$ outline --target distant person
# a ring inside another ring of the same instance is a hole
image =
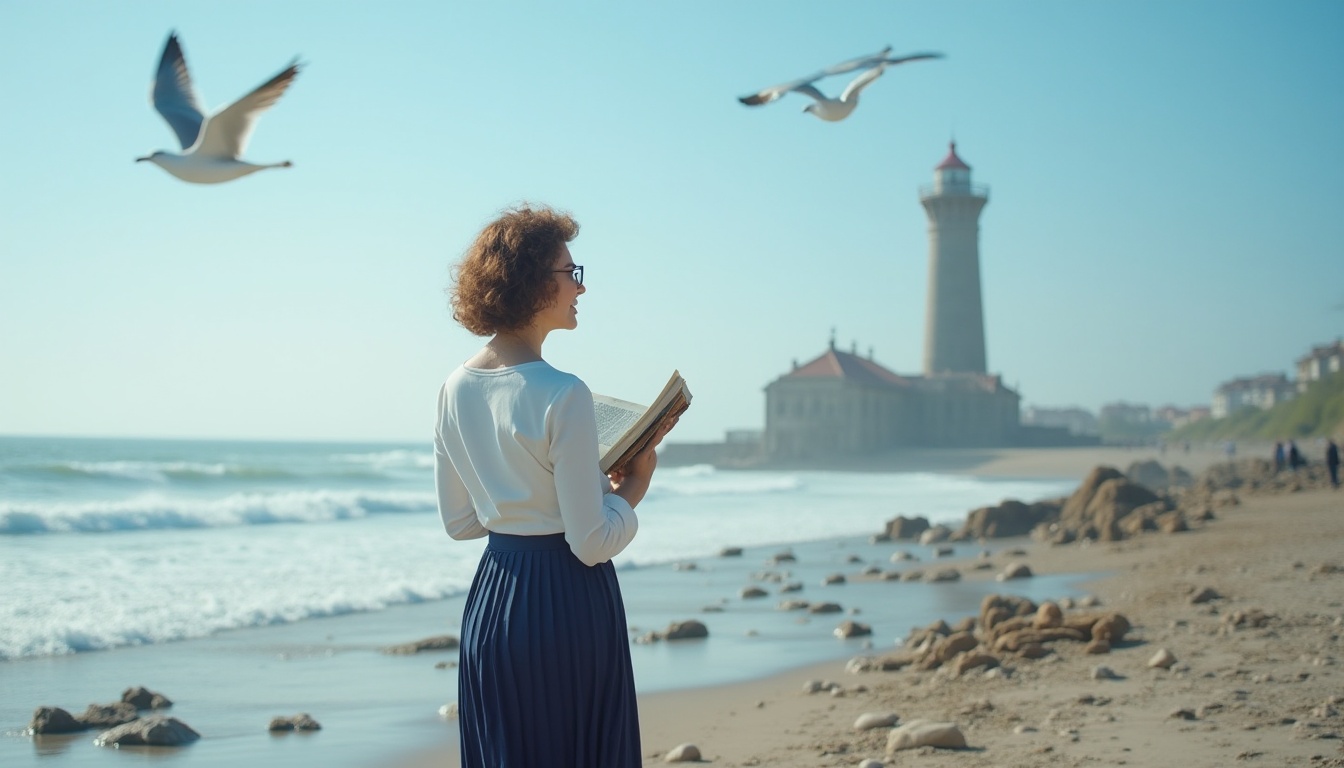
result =
[[[1294,440],[1290,440],[1288,443],[1287,458],[1289,467],[1292,471],[1296,472],[1298,468],[1307,464],[1299,451]]]
[[[1325,460],[1328,470],[1332,487],[1338,489],[1340,484],[1339,479],[1339,470],[1340,464],[1339,449],[1337,443],[1331,438],[1327,443],[1325,454]]]
[[[549,208],[523,206],[506,212],[482,230],[456,268],[451,294],[452,317],[474,335],[491,337],[482,348],[449,374],[439,395],[434,442],[438,507],[444,526],[453,540],[489,538],[465,602],[461,629],[458,697],[461,764],[464,768],[550,768],[554,767],[637,768],[643,764],[627,619],[612,558],[623,552],[639,526],[633,509],[645,495],[657,462],[654,449],[669,425],[621,469],[605,476],[600,469],[593,396],[582,379],[554,368],[542,358],[542,343],[552,331],[577,328],[576,301],[583,295],[582,268],[574,263],[567,245],[579,232],[573,218]],[[609,359],[614,364],[639,341],[613,342]]]
[[[1276,441],[1274,448],[1273,461],[1274,459],[1275,472],[1279,473],[1283,471],[1286,461],[1285,447],[1283,441]]]

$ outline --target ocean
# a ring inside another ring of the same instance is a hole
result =
[[[80,712],[88,703],[115,700],[122,688],[158,680],[170,698],[198,696],[198,717],[217,717],[215,733],[233,733],[239,741],[221,753],[190,747],[193,766],[251,759],[252,724],[237,711],[241,701],[269,713],[266,696],[234,690],[247,679],[289,689],[271,662],[295,659],[295,705],[332,703],[327,719],[368,708],[333,704],[343,696],[314,689],[327,674],[409,676],[407,686],[432,686],[422,702],[400,695],[379,718],[411,729],[456,694],[451,673],[423,680],[424,660],[412,667],[377,653],[378,646],[454,631],[483,542],[453,542],[444,533],[435,509],[430,445],[0,437],[0,651],[0,757],[41,755],[21,732],[34,707],[49,703]],[[868,538],[898,514],[959,525],[969,510],[1009,498],[1031,500],[1068,494],[1079,479],[994,479],[960,475],[815,471],[731,471],[697,466],[660,468],[639,511],[640,533],[617,561],[632,626],[658,629],[674,619],[700,618],[712,627],[711,641],[694,646],[635,646],[636,679],[642,691],[711,684],[767,674],[856,651],[859,645],[839,645],[826,627],[774,610],[775,598],[748,606],[737,595],[773,553],[790,548],[799,558],[789,574],[819,593],[821,575],[890,562],[897,544],[873,544]],[[841,594],[875,624],[874,643],[889,646],[912,626],[955,613],[971,613],[991,584],[850,583]],[[1023,587],[1037,598],[1069,591],[1061,579],[1038,579]],[[81,764],[82,747],[65,749],[43,765]],[[357,749],[342,749],[334,764],[360,764]],[[729,544],[747,550],[741,559],[716,557]],[[957,556],[975,556],[983,545],[960,544]],[[209,695],[191,689],[191,681],[208,679]],[[321,736],[330,746],[343,743],[326,729]],[[708,602],[726,610],[702,614]]]

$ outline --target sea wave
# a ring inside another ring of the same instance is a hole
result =
[[[334,454],[331,458],[336,461],[369,466],[378,470],[397,469],[431,469],[435,466],[433,452],[405,449],[361,453]]]
[[[273,493],[238,493],[220,498],[204,499],[179,498],[157,493],[144,493],[125,500],[53,503],[21,502],[0,502],[0,536],[46,533],[97,533],[136,530],[232,527],[281,523],[323,523],[381,514],[420,513],[432,511],[437,507],[434,494],[404,491],[379,492],[316,490]]]

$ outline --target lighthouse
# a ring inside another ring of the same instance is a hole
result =
[[[988,188],[971,184],[971,168],[957,155],[955,142],[950,142],[948,155],[935,167],[934,184],[920,187],[920,201],[929,220],[929,262],[924,357],[924,375],[929,376],[958,372],[986,374],[986,353],[978,250],[979,216],[988,200]]]

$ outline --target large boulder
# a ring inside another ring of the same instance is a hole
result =
[[[128,688],[123,692],[121,700],[134,706],[139,710],[152,709],[165,709],[173,706],[173,702],[160,693],[152,691],[142,686]]]
[[[192,742],[200,738],[199,733],[175,718],[159,715],[152,715],[116,727],[102,733],[94,741],[99,746],[181,746]]]
[[[1043,501],[1030,504],[1015,500],[1006,500],[998,505],[978,508],[970,512],[961,529],[953,535],[954,540],[967,540],[1021,536],[1028,535],[1037,525],[1058,521],[1062,504],[1057,501]]]
[[[1100,466],[1093,470],[1065,504],[1060,516],[1059,525],[1082,538],[1091,538],[1103,541],[1117,541],[1126,537],[1121,523],[1131,512],[1146,505],[1164,501],[1163,497],[1146,487],[1130,480],[1113,468]]]
[[[916,540],[923,532],[932,526],[927,518],[921,516],[912,518],[901,516],[886,522],[885,534],[892,540]]]
[[[706,638],[710,635],[707,628],[702,622],[693,620],[669,623],[669,627],[660,634],[662,638],[669,641],[674,640]]]
[[[86,730],[89,726],[74,717],[70,712],[58,707],[43,707],[36,708],[28,729],[31,734],[53,734],[72,733]]]
[[[134,721],[139,717],[139,713],[135,705],[123,701],[106,705],[90,704],[86,710],[76,718],[91,728],[110,728]]]

